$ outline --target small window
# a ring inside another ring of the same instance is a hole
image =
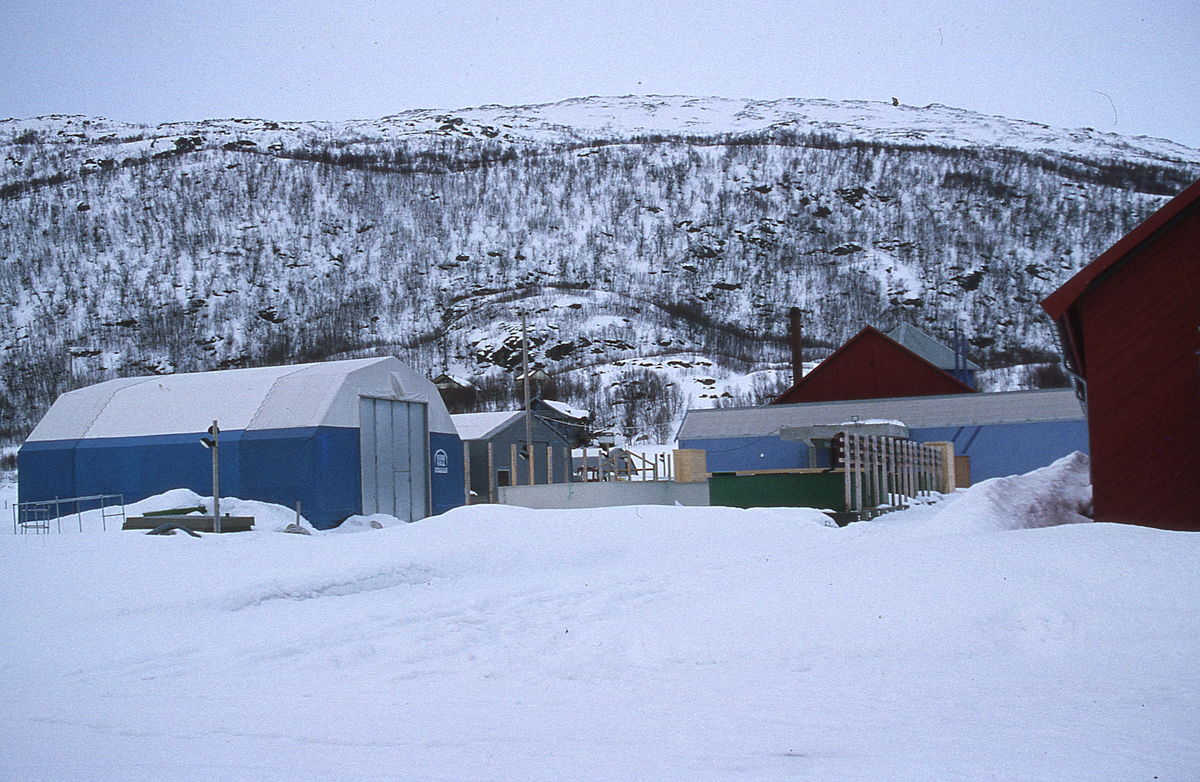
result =
[[[506,469],[497,471],[497,486],[504,487],[510,486],[510,471]]]

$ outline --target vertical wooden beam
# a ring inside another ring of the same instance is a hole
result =
[[[464,489],[465,505],[471,505],[471,473],[470,444],[464,442]]]
[[[854,455],[856,480],[855,493],[855,506],[854,510],[861,511],[864,506],[863,486],[864,470],[864,465],[862,459],[862,452],[863,444],[861,435],[853,434],[854,442]]]
[[[852,510],[852,495],[850,460],[850,437],[849,433],[844,433],[842,441],[842,455],[844,487],[844,511],[848,512]],[[836,469],[837,464],[831,464],[831,467]]]
[[[496,473],[495,465],[494,442],[489,440],[487,445],[488,467],[488,484],[489,488],[488,497],[488,501],[493,504],[497,502]]]

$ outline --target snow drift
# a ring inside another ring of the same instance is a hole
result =
[[[946,530],[979,532],[1036,528],[1091,521],[1091,490],[1088,455],[1076,452],[1045,467],[1023,475],[991,479],[971,487],[946,506],[934,523]]]
[[[1083,495],[1081,462],[1076,460],[839,530],[810,509],[627,507],[560,512],[477,505],[411,524],[356,523],[359,534],[286,535],[273,532],[164,537],[130,533],[0,536],[0,777],[25,780],[514,780],[765,780],[1190,779],[1200,764],[1200,676],[1194,663],[1200,631],[1200,536],[1110,524],[1072,524],[1030,529],[1048,519],[1072,520]]]

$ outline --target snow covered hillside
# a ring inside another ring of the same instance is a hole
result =
[[[122,532],[0,537],[0,778],[29,781],[72,779],[169,782],[177,780],[688,780],[1190,780],[1200,765],[1200,676],[1194,663],[1200,638],[1200,536],[1119,525],[1044,523],[1084,520],[1086,460],[1078,456],[1032,474],[985,484],[935,503],[838,530],[814,510],[630,507],[564,513],[480,505],[408,525],[306,536],[264,531],[197,538]],[[269,528],[279,528],[290,512],[260,508]]]
[[[597,413],[603,424],[664,440],[657,410],[770,398],[787,386],[786,314],[793,305],[804,311],[806,360],[817,361],[868,324],[886,331],[908,322],[947,342],[957,325],[968,336],[973,361],[1024,388],[1055,379],[1038,368],[1057,360],[1053,334],[1037,302],[1200,174],[1200,152],[1163,140],[1054,128],[943,107],[792,99],[771,102],[685,97],[580,98],[551,105],[408,111],[373,121],[293,124],[240,118],[140,127],[80,116],[0,121],[0,447],[21,440],[63,389],[119,376],[393,354],[432,377],[445,371],[478,384],[481,410],[508,408],[515,399],[519,309],[528,313],[533,362],[553,375],[562,401]],[[641,420],[617,421],[619,411],[634,411]],[[672,360],[697,368],[680,375]]]

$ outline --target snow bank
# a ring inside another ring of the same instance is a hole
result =
[[[4,536],[0,543],[0,778],[37,782],[66,779],[126,782],[392,780],[761,780],[1190,779],[1199,765],[1200,674],[1194,661],[1200,630],[1200,536],[1103,523],[1028,529],[1051,519],[1068,520],[1084,500],[1079,459],[1048,468],[840,530],[812,510],[634,506],[566,512],[475,505],[409,524],[367,517],[350,522],[365,534],[288,535],[263,532],[166,538],[133,533]],[[294,510],[230,500],[232,512],[251,512],[272,530],[294,520]],[[185,506],[206,498],[172,492],[136,507]]]
[[[492,505],[466,507],[410,524],[388,517],[354,517],[341,530],[305,536],[273,533],[295,521],[295,509],[223,498],[221,507],[263,520],[253,533],[168,538],[132,533],[5,536],[0,546],[0,779],[116,781],[399,779],[775,780],[788,778],[878,780],[1188,779],[1199,765],[1200,676],[1194,663],[1200,628],[1200,535],[1081,521],[1089,500],[1086,459],[1078,454],[1026,475],[997,480],[876,520],[839,529],[814,510],[636,506],[554,512]],[[177,490],[132,506],[134,512],[208,504],[208,498]]]
[[[991,479],[972,486],[939,514],[939,520],[943,525],[963,531],[978,531],[1028,529],[1086,522],[1090,522],[1092,499],[1089,458],[1081,452],[1076,452],[1045,467],[1023,475]]]

